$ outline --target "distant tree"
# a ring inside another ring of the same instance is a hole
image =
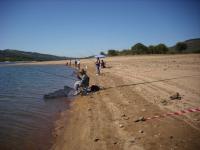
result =
[[[149,51],[150,54],[154,54],[155,52],[155,46],[153,45],[151,45],[148,47]]]
[[[131,50],[125,49],[121,51],[120,50],[120,55],[130,55],[131,54]]]
[[[106,55],[105,52],[101,51],[100,54],[102,55]]]
[[[145,54],[149,53],[148,46],[147,48],[144,44],[140,43],[139,43],[135,44],[135,45],[131,47],[131,50],[133,54]]]
[[[119,52],[116,50],[108,50],[108,55],[111,56],[117,56]]]
[[[166,45],[161,43],[161,44],[156,45],[155,48],[155,53],[158,54],[166,54],[168,51],[169,50],[167,46]]]
[[[187,49],[187,44],[183,42],[178,42],[175,46],[175,50],[179,52],[182,52]]]

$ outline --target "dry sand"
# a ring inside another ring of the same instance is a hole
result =
[[[88,73],[91,80],[91,84],[98,84],[105,89],[87,96],[78,96],[71,104],[71,109],[62,113],[62,117],[57,123],[55,145],[51,148],[54,150],[158,150],[171,150],[175,149],[180,150],[200,150],[200,113],[196,112],[188,113],[181,116],[176,116],[139,122],[134,122],[134,120],[142,116],[149,117],[160,114],[192,108],[200,107],[200,55],[190,54],[192,55],[167,55],[116,57],[105,58],[108,68],[102,70],[101,76],[95,76],[95,71],[94,60],[81,60],[82,66],[88,65]],[[170,96],[179,91],[182,98],[181,100],[170,100]]]

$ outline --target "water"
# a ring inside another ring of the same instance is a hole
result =
[[[62,76],[72,77],[74,70],[65,66],[57,65],[38,65],[16,66],[0,65],[0,149],[9,150],[13,149],[16,150],[34,150],[39,149],[43,150],[47,149],[51,146],[52,138],[52,130],[54,126],[54,122],[59,112],[69,107],[68,103],[70,102],[65,99],[61,98],[62,99],[44,100],[43,95],[56,90],[61,89],[66,85],[72,87],[74,81],[63,77]],[[60,75],[60,76],[56,76],[55,74]]]

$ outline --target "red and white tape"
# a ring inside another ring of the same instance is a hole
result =
[[[146,120],[150,120],[158,118],[163,118],[169,116],[182,115],[186,113],[196,112],[200,112],[200,107],[196,108],[192,108],[188,109],[175,112],[172,112],[160,115],[156,115],[152,117],[148,117],[144,119]]]

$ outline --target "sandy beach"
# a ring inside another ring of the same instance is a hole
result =
[[[0,150],[200,150],[200,0],[63,0],[0,0],[0,99]]]
[[[200,55],[194,54],[188,55],[161,55],[143,56],[111,57],[105,59],[108,68],[102,69],[101,76],[96,76],[94,64],[94,60],[81,60],[82,67],[87,65],[88,69],[87,71],[90,77],[90,84],[98,84],[104,89],[95,93],[91,93],[86,96],[78,96],[71,104],[71,108],[61,114],[61,119],[56,122],[55,142],[52,148],[54,150],[151,150],[155,149],[170,150],[176,149],[179,150],[196,150],[200,149],[200,112],[188,112],[181,115],[172,115],[161,118],[155,118],[150,120],[135,122],[138,118],[142,117],[146,118],[164,114],[171,112],[175,112],[192,108],[200,108]],[[178,92],[180,95],[181,99],[170,100],[170,96]],[[62,64],[63,62],[58,62]]]

